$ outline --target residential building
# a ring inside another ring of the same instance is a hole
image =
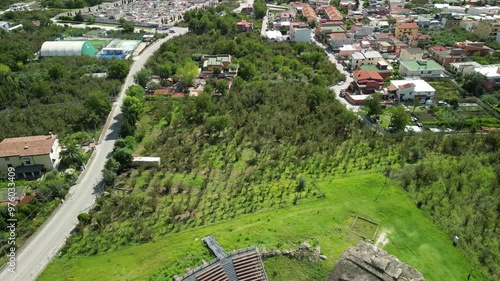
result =
[[[404,8],[404,4],[402,3],[392,3],[388,6],[390,6],[391,15],[407,15],[411,12],[410,9],[408,9]]]
[[[354,94],[370,94],[376,91],[381,91],[383,87],[384,83],[383,79],[377,72],[373,71],[362,70],[358,70],[353,72],[353,80],[349,86],[349,90]]]
[[[419,60],[415,61],[411,60],[409,61],[401,61],[400,63],[399,74],[405,77],[441,77],[443,72],[444,68],[436,62],[432,60]]]
[[[466,40],[467,41],[461,42],[456,42],[453,46],[457,48],[461,48],[462,49],[464,54],[468,55],[472,55],[478,53],[482,56],[488,55],[493,53],[493,49],[487,46],[486,46],[484,42],[474,42]]]
[[[367,26],[363,26],[359,24],[355,24],[357,25],[352,26],[352,31],[354,31],[354,37],[357,39],[362,39],[368,36],[372,36],[373,34],[374,28],[372,27]]]
[[[401,50],[400,57],[399,56],[400,61],[419,60],[421,60],[423,55],[423,50],[419,48],[409,48]]]
[[[324,6],[329,5],[329,0],[309,0],[308,3],[313,6],[316,7],[320,6]]]
[[[339,34],[343,34],[346,32],[344,28],[343,27],[339,25],[336,26],[320,25],[316,27],[315,32],[316,36],[317,36],[322,39],[324,38],[328,38],[330,35],[335,34],[335,35]]]
[[[443,49],[441,48],[436,50],[436,49],[437,48],[433,47],[429,49],[432,59],[436,60],[438,63],[445,67],[451,63],[458,62],[463,62],[468,61],[468,57],[464,54],[463,49],[459,48],[447,48]]]
[[[351,44],[349,45],[345,45],[339,48],[339,57],[342,58],[342,59],[351,57],[354,53],[357,53],[363,50],[359,44]]]
[[[293,27],[293,25],[290,29],[290,40],[293,42],[310,42],[312,38],[312,33],[311,29],[307,28]]]
[[[473,33],[483,40],[488,40],[495,41],[497,37],[497,35],[500,30],[500,18],[490,17],[486,17],[478,21],[477,27],[473,30]]]
[[[335,50],[339,50],[341,46],[352,44],[354,41],[353,35],[352,37],[351,34],[337,33],[335,34],[331,34],[330,37],[330,46]]]
[[[417,99],[421,99],[432,98],[435,93],[435,89],[425,81],[420,79],[414,80],[391,80],[390,85],[387,89],[390,98],[396,97],[401,101]]]
[[[468,13],[469,15],[478,16],[483,14],[491,16],[498,14],[500,9],[498,6],[479,6],[477,7],[470,7],[468,11]]]
[[[317,21],[317,15],[315,11],[309,6],[307,6],[302,9],[303,16],[307,18],[308,23],[315,22]]]
[[[442,16],[441,21],[441,25],[445,28],[449,29],[454,27],[458,27],[460,24],[463,18],[462,16],[457,16],[453,14],[450,13],[445,16]]]
[[[379,52],[371,50],[364,50],[364,51],[351,54],[351,60],[350,58],[351,67],[353,70],[357,69],[362,65],[367,64],[376,65],[378,61],[383,61],[383,57],[382,56]]]
[[[236,27],[239,32],[245,32],[253,29],[253,24],[254,23],[248,22],[244,19],[239,22],[236,23]]]
[[[500,89],[500,64],[495,64],[493,65],[484,65],[474,68],[474,72],[480,73],[485,76],[485,82],[484,84],[486,93],[487,92],[492,92]]]
[[[395,47],[393,43],[392,42],[382,41],[378,41],[375,48],[381,53],[394,53],[395,51]]]
[[[480,66],[482,65],[478,63],[473,61],[467,61],[469,62],[464,62],[450,63],[450,65],[449,65],[454,72],[459,73],[463,75],[474,71],[475,68]]]
[[[418,33],[418,26],[416,23],[412,22],[413,23],[397,23],[395,27],[395,37],[400,40],[404,38],[408,35],[417,35]]]
[[[467,19],[463,19],[459,24],[460,28],[461,28],[467,31],[471,32],[477,27],[478,23],[476,20]]]
[[[339,7],[343,9],[354,10],[356,7],[356,1],[354,0],[340,0]]]
[[[418,34],[416,35],[408,35],[406,36],[406,40],[404,40],[410,47],[425,46],[429,44],[431,37],[430,35],[424,34]]]
[[[317,12],[324,12],[328,20],[338,21],[342,21],[343,20],[343,16],[342,15],[335,7],[328,5],[326,6],[324,6],[318,7]]]
[[[232,62],[232,58],[231,55],[227,54],[220,54],[216,55],[203,55],[201,59],[203,63],[202,70],[205,71],[214,71],[217,67],[221,69],[222,70],[220,71],[229,69]]]
[[[34,178],[40,176],[45,171],[49,171],[55,169],[59,162],[59,154],[61,150],[58,137],[51,134],[49,135],[31,136],[27,137],[9,138],[3,140],[0,144],[0,172],[7,173],[9,167],[15,168],[15,172],[18,178]]]
[[[376,65],[371,65],[367,64],[365,65],[361,65],[360,68],[361,70],[378,72],[377,73],[384,79],[385,79],[391,76],[394,69],[387,62],[383,61],[379,61]]]

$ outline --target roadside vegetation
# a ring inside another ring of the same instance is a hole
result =
[[[66,173],[49,172],[41,179],[34,181],[16,181],[16,186],[27,186],[26,195],[35,197],[27,204],[18,207],[15,217],[18,221],[16,247],[21,246],[51,214],[65,196],[71,184],[75,182],[79,174],[81,165],[89,159],[90,151],[84,152],[83,147],[97,139],[102,125],[111,108],[111,101],[118,94],[122,80],[128,75],[129,62],[82,57],[63,58],[59,57],[37,58],[37,53],[44,41],[54,40],[68,34],[80,34],[85,31],[50,24],[50,18],[61,11],[55,10],[41,11],[10,12],[0,15],[0,19],[23,24],[23,29],[10,32],[0,31],[0,141],[5,138],[35,135],[46,135],[51,132],[60,137],[61,145],[65,147],[61,154],[62,159],[59,168]],[[9,235],[6,231],[7,205],[0,205],[0,250],[2,254],[0,265],[4,262],[3,256],[11,245],[6,244]],[[108,72],[108,79],[86,77],[95,72]],[[1,174],[0,188],[5,189],[8,184]],[[36,28],[35,23],[41,25]]]
[[[82,31],[50,24],[49,17],[53,15],[48,12],[16,12],[12,20],[6,13],[2,18],[24,24],[24,29],[13,32],[2,32],[0,40],[0,124],[0,138],[13,137],[41,134],[46,134],[50,131],[63,138],[75,132],[96,132],[106,117],[111,107],[110,102],[119,92],[121,81],[127,74],[129,63],[123,61],[107,60],[85,57],[74,57],[70,59],[57,57],[37,58],[35,54],[39,51],[44,41],[54,40],[65,34]],[[97,72],[108,72],[108,78],[94,78],[85,76]],[[40,27],[35,28],[32,20],[40,20]]]

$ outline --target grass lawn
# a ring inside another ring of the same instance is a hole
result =
[[[438,228],[424,212],[419,210],[405,192],[390,181],[384,186],[385,177],[378,173],[365,173],[357,172],[344,177],[327,177],[317,183],[326,196],[326,199],[299,200],[297,205],[240,216],[230,220],[203,227],[192,229],[140,245],[129,246],[122,249],[93,256],[64,257],[55,259],[37,280],[65,280],[62,268],[63,266],[69,280],[169,280],[173,274],[182,275],[187,267],[193,268],[201,264],[201,259],[209,260],[213,258],[201,242],[202,237],[212,234],[227,251],[253,245],[264,247],[268,250],[297,248],[301,242],[306,240],[314,247],[320,244],[322,253],[328,256],[327,260],[312,266],[306,262],[301,262],[282,257],[265,260],[266,270],[271,280],[324,280],[335,261],[347,247],[357,244],[359,237],[350,233],[349,229],[357,215],[381,224],[379,232],[388,230],[389,243],[385,248],[388,252],[421,271],[427,280],[465,280],[472,266],[466,259],[460,248],[453,247],[451,238]],[[477,275],[470,280],[486,280]],[[382,194],[374,201],[383,186]]]
[[[434,96],[434,100],[438,101],[442,101],[442,100],[455,98],[462,99],[462,95],[460,93],[458,89],[458,86],[454,84],[451,80],[447,78],[443,78],[435,81],[428,81],[429,85],[430,85],[435,88],[436,91]]]

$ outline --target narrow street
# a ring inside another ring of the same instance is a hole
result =
[[[335,95],[338,101],[342,103],[342,104],[346,106],[346,108],[354,112],[358,112],[359,110],[359,106],[354,105],[348,102],[345,98],[341,97],[340,98],[340,93],[341,89],[346,89],[353,80],[350,76],[351,73],[344,70],[344,68],[342,64],[338,63],[336,57],[331,53],[326,50],[327,48],[325,45],[319,42],[315,39],[312,40],[316,43],[315,44],[324,49],[325,54],[327,54],[328,58],[336,67],[339,72],[345,75],[346,78],[341,85],[334,85],[329,88],[331,90],[335,92]]]

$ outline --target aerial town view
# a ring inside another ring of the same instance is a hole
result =
[[[500,281],[500,0],[33,0],[0,0],[0,281],[224,281]]]

